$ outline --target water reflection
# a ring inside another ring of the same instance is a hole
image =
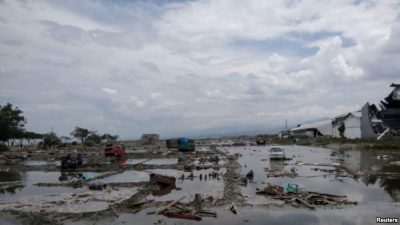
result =
[[[267,198],[254,197],[255,188],[263,187],[267,183],[278,185],[283,185],[288,182],[298,184],[306,190],[342,195],[347,195],[351,200],[359,202],[361,204],[372,202],[382,202],[399,201],[400,177],[394,177],[382,176],[378,177],[370,176],[363,176],[357,179],[350,177],[335,177],[334,173],[330,174],[321,169],[336,169],[333,167],[321,167],[309,165],[299,165],[298,162],[314,164],[312,163],[332,164],[337,162],[346,167],[352,172],[365,171],[399,172],[400,166],[390,164],[391,161],[399,161],[398,156],[390,152],[385,152],[384,154],[390,155],[390,160],[378,160],[376,156],[383,153],[366,150],[354,150],[340,151],[324,148],[320,148],[301,146],[284,146],[285,152],[294,159],[281,162],[283,161],[273,161],[264,159],[268,156],[268,147],[257,147],[247,148],[238,147],[226,149],[230,154],[241,154],[238,160],[242,167],[241,173],[246,174],[249,170],[254,170],[254,181],[242,188],[243,193],[250,196],[247,200],[253,204],[262,204],[269,201]],[[294,178],[288,177],[267,177],[265,171],[266,167],[269,170],[284,170],[288,171],[294,168],[299,176]]]
[[[6,193],[10,194],[14,194],[19,190],[21,190],[24,186],[25,185],[21,182],[22,178],[21,174],[18,172],[10,170],[6,171],[0,171],[0,194],[6,194]]]
[[[348,168],[352,171],[369,172],[396,173],[400,173],[400,166],[394,165],[390,162],[397,162],[400,158],[399,153],[395,151],[371,150],[363,150],[340,150],[338,156],[343,165]],[[375,186],[377,185],[382,188],[391,196],[394,201],[400,201],[399,195],[400,189],[400,176],[397,175],[395,176],[387,174],[383,174],[379,176],[373,174],[367,175],[367,174],[358,179],[361,181],[367,186]]]
[[[271,160],[269,163],[269,170],[275,170],[277,171],[284,170],[285,166],[285,164],[283,160]]]

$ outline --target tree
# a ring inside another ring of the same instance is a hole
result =
[[[43,148],[45,149],[52,148],[52,147],[61,143],[61,141],[58,137],[54,132],[51,132],[49,133],[45,135],[44,134],[43,143]]]
[[[8,103],[6,105],[2,106],[0,104],[0,141],[7,142],[9,139],[13,138],[17,138],[22,133],[24,125],[25,125],[26,121],[24,117],[25,116],[22,116],[23,111],[17,108],[18,107],[13,108],[12,104]]]
[[[23,135],[23,138],[27,139],[28,143],[29,146],[31,140],[36,139],[43,139],[45,135],[36,133],[35,132],[25,131]]]
[[[93,141],[93,142],[98,144],[98,142],[99,144],[101,140],[101,136],[96,133],[98,132],[94,131],[91,131],[86,140],[87,141]]]
[[[102,140],[111,141],[115,141],[117,140],[119,136],[117,135],[113,135],[106,133],[102,135],[101,138]]]
[[[72,136],[81,140],[82,144],[86,141],[86,139],[90,133],[91,132],[87,129],[78,127],[75,127],[74,131],[71,132],[71,134]]]

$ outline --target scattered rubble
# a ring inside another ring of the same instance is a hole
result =
[[[267,177],[289,177],[293,178],[297,176],[298,174],[295,172],[291,172],[283,170],[268,170],[267,175]]]
[[[347,200],[346,196],[342,196],[316,192],[300,190],[297,192],[285,192],[283,187],[269,184],[264,188],[257,190],[256,194],[260,194],[269,196],[274,199],[283,200],[287,204],[289,204],[295,207],[299,207],[303,206],[307,207],[311,209],[315,209],[315,206],[323,205],[324,206],[333,206],[350,205],[354,205],[358,203],[356,202]]]

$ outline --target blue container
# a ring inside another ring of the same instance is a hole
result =
[[[195,151],[195,141],[191,139],[185,138],[179,138],[178,141],[178,150],[181,151]]]
[[[298,193],[299,187],[299,185],[291,183],[287,183],[284,188],[284,193]]]

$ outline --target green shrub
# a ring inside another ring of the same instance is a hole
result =
[[[90,147],[94,146],[95,144],[95,142],[91,140],[88,140],[84,142],[84,145]]]
[[[7,146],[4,144],[0,144],[0,152],[8,151],[9,150]]]
[[[44,136],[43,141],[42,147],[45,149],[50,149],[54,146],[56,146],[61,143],[61,141],[54,132],[50,132]]]

